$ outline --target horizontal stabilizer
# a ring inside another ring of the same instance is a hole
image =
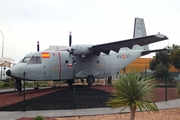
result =
[[[144,55],[150,54],[149,53],[162,51],[167,51],[169,50],[165,48],[163,49],[150,50],[141,52],[142,57]]]

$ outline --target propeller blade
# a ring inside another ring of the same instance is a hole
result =
[[[37,52],[39,52],[39,41],[37,41]]]
[[[69,35],[69,47],[71,47],[72,42],[72,38],[71,34],[72,34],[70,30]]]
[[[70,30],[69,35],[69,49],[68,47],[69,55],[69,68],[72,68],[72,64],[71,51],[72,38],[71,34],[72,34]]]

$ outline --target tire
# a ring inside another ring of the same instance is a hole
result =
[[[66,80],[66,83],[70,86],[72,86],[74,82],[74,79],[69,79],[71,80]]]
[[[88,76],[87,76],[86,80],[89,86],[95,82],[95,80],[94,76],[90,75]]]
[[[16,88],[18,92],[19,97],[21,95],[22,85],[21,80],[17,79],[16,80]]]

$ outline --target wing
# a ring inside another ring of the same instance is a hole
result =
[[[101,53],[99,52],[102,52],[106,54],[109,54],[110,50],[112,50],[116,52],[119,52],[119,49],[124,47],[128,47],[128,48],[132,49],[133,45],[138,45],[142,46],[157,42],[162,41],[168,39],[165,35],[159,34],[155,34],[157,35],[153,35],[142,37],[136,38],[125,40],[108,43],[95,45],[94,45],[88,49],[93,50],[94,53],[98,55]]]

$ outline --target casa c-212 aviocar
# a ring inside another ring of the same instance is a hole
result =
[[[133,38],[125,40],[117,41],[103,44],[93,45],[71,45],[71,33],[69,36],[69,47],[62,51],[43,51],[30,53],[26,55],[20,62],[9,69],[6,73],[9,76],[15,79],[16,81],[17,90],[20,91],[22,90],[21,80],[33,81],[52,80],[65,80],[70,85],[74,84],[74,79],[85,79],[89,85],[93,84],[96,78],[100,78],[109,77],[117,73],[126,66],[138,58],[149,53],[158,51],[163,49],[153,50],[149,50],[148,44],[154,43],[168,39],[165,35],[161,34],[149,35],[147,37],[146,32],[144,21],[142,18],[135,18],[134,27],[134,31]]]

